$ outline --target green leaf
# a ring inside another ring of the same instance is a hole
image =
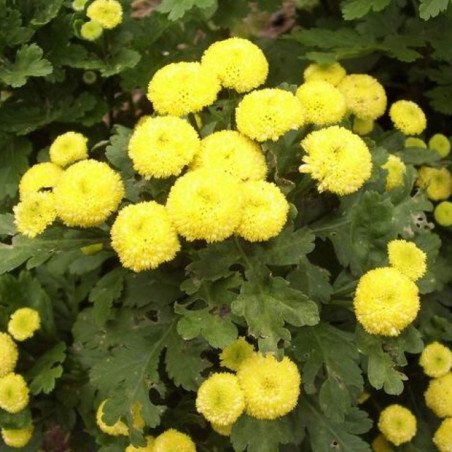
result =
[[[449,5],[450,1],[448,0],[420,0],[419,10],[419,14],[422,19],[427,20],[434,17],[438,16],[442,12],[446,11]]]
[[[340,330],[324,323],[311,327],[304,327],[300,329],[292,343],[295,356],[303,365],[303,383],[307,393],[312,394],[320,391],[319,404],[326,416],[338,422],[342,422],[350,408],[356,401],[356,395],[363,391],[363,381],[359,364],[359,354],[356,348],[354,335]],[[326,377],[317,383],[317,378],[321,377],[325,373]]]
[[[36,27],[40,27],[48,23],[56,17],[63,4],[64,0],[33,0],[33,16],[30,22],[30,24]]]
[[[322,412],[318,404],[312,396],[305,396],[297,409],[301,411],[300,416],[307,428],[313,451],[325,451],[334,450],[360,452],[371,452],[370,446],[358,436],[366,432],[371,428],[372,424],[366,413],[356,408],[351,409],[346,417],[344,422],[337,422],[325,416]]]
[[[396,154],[402,159],[402,161],[406,164],[420,165],[432,163],[436,162],[441,160],[441,156],[437,153],[432,150],[428,149],[416,148],[408,148]]]
[[[188,391],[196,391],[203,379],[201,374],[209,365],[208,361],[202,358],[201,355],[207,347],[199,340],[184,341],[174,330],[168,338],[166,345],[165,363],[168,374],[175,384]]]
[[[132,132],[131,129],[116,124],[113,129],[113,133],[110,139],[110,143],[106,148],[105,155],[112,165],[121,171],[125,177],[130,177],[134,172],[132,162],[127,153],[128,145]]]
[[[180,19],[192,9],[196,7],[202,10],[210,9],[216,6],[216,0],[163,0],[158,9],[161,13],[169,13],[168,18],[173,21]]]
[[[23,174],[28,168],[28,155],[32,152],[32,147],[30,142],[24,138],[18,137],[6,137],[0,136],[0,145],[2,149],[2,164],[0,168],[0,200],[7,198],[14,198],[18,190],[18,185]]]
[[[280,449],[280,444],[287,444],[291,442],[293,433],[289,419],[285,417],[273,420],[260,420],[246,415],[242,415],[233,426],[231,436],[231,442],[235,451],[238,452],[246,451],[251,452],[278,452]]]
[[[119,298],[123,290],[125,271],[120,267],[119,267],[104,275],[97,283],[91,291],[89,295],[89,300],[94,303],[93,313],[95,320],[99,325],[103,325],[109,317],[112,303]]]
[[[36,395],[42,393],[49,394],[54,389],[56,380],[62,376],[63,372],[62,364],[66,358],[66,345],[62,342],[60,342],[39,358],[31,369],[26,373],[27,380],[30,381],[29,386],[32,394]]]
[[[17,52],[15,62],[5,64],[0,70],[0,80],[4,83],[14,88],[20,87],[24,85],[29,77],[39,77],[48,75],[53,72],[52,66],[48,60],[42,58],[43,52],[41,48],[35,44],[23,45]]]
[[[177,325],[177,330],[184,340],[189,340],[200,336],[204,337],[209,344],[215,348],[224,348],[236,339],[238,335],[237,326],[230,320],[229,316],[222,316],[220,312],[215,312],[211,313],[209,308],[193,310],[189,310],[180,305],[175,304],[175,312],[183,316],[179,321]]]
[[[351,20],[360,18],[366,15],[372,10],[376,12],[382,11],[385,8],[391,3],[391,0],[346,0],[342,2],[341,7],[344,20]]]
[[[259,339],[259,346],[262,351],[276,351],[279,339],[289,341],[291,337],[289,330],[285,327],[285,323],[298,327],[308,325],[312,326],[319,322],[318,306],[301,292],[290,287],[288,282],[282,278],[275,277],[266,282],[244,282],[239,296],[232,304],[232,310],[234,314],[244,317],[247,322],[250,334]]]
[[[12,236],[16,234],[17,232],[16,227],[14,221],[14,215],[13,215],[9,213],[3,213],[5,214],[0,214],[0,235],[5,235]]]

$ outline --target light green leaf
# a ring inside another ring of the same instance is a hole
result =
[[[366,15],[372,10],[378,12],[382,10],[388,6],[391,2],[391,0],[346,0],[342,2],[341,7],[344,19],[347,20],[351,20],[360,18]]]
[[[438,16],[442,12],[446,11],[449,5],[450,1],[448,0],[420,0],[419,10],[419,14],[422,19],[427,20],[434,17]]]
[[[6,63],[0,70],[0,80],[4,83],[14,88],[20,87],[24,85],[29,77],[37,77],[49,75],[53,71],[52,66],[48,60],[42,58],[43,52],[41,48],[35,44],[23,45],[17,52],[14,63]]]
[[[158,9],[161,13],[169,13],[168,18],[174,21],[180,19],[192,9],[196,7],[202,10],[206,10],[216,7],[216,0],[163,0]]]

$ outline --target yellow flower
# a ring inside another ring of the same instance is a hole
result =
[[[200,152],[195,157],[191,166],[193,169],[204,168],[214,170],[222,170],[231,175],[244,181],[265,179],[267,171],[265,157],[259,145],[237,131],[229,130],[225,130],[213,133],[202,140]]]
[[[87,16],[94,21],[98,22],[103,28],[108,29],[112,29],[119,25],[122,21],[123,12],[121,4],[116,0],[94,0],[87,9]]]
[[[146,445],[142,447],[138,446],[133,446],[131,443],[130,445],[126,447],[125,452],[154,452],[154,450],[155,438],[151,436],[147,436],[145,437],[146,441]]]
[[[220,363],[222,367],[225,367],[234,371],[237,371],[242,363],[247,359],[254,355],[254,347],[246,341],[243,337],[239,337],[239,338],[223,349],[223,350],[220,354]]]
[[[124,186],[120,176],[105,163],[92,160],[85,160],[76,163],[66,170],[54,190],[57,214],[60,219],[68,226],[90,227],[102,224],[118,207],[124,195]]]
[[[424,251],[418,248],[414,243],[403,240],[393,240],[388,243],[388,256],[390,265],[398,270],[412,280],[415,281],[422,277],[425,273],[427,269],[426,262],[427,257]]]
[[[383,267],[369,271],[360,278],[356,291],[354,301],[354,309],[358,321],[368,333],[386,336],[396,336],[415,319],[420,307],[418,289],[415,283],[397,269],[389,267]]]
[[[374,120],[383,115],[386,109],[387,100],[385,91],[382,85],[374,78],[366,74],[352,74],[346,76],[338,85],[339,90],[344,94],[348,110],[361,119],[370,119]]]
[[[51,162],[61,167],[65,167],[77,161],[88,158],[88,150],[87,143],[88,139],[82,134],[70,131],[57,137],[51,145],[49,151]]]
[[[275,419],[285,415],[294,409],[297,404],[300,393],[300,387],[301,379],[299,371],[297,367],[288,357],[284,357],[281,361],[277,361],[275,357],[271,355],[263,356],[256,353],[254,356],[244,361],[237,374],[240,385],[245,395],[246,411],[250,416],[260,419]]]
[[[81,37],[86,40],[90,41],[94,41],[100,37],[103,31],[103,29],[101,25],[97,22],[93,20],[86,22],[81,26],[80,33]]]
[[[53,189],[59,180],[64,171],[61,168],[53,163],[49,162],[34,164],[22,177],[19,186],[20,199],[23,199],[27,196],[35,193],[43,189]]]
[[[218,78],[208,69],[197,62],[181,62],[167,65],[162,68],[155,73],[149,84],[147,96],[152,103],[155,110],[158,114],[165,115],[183,116],[193,112],[197,112],[214,103],[221,88]]]
[[[104,413],[104,407],[107,400],[104,400],[99,406],[96,413],[96,421],[99,428],[103,433],[113,436],[128,436],[128,428],[126,424],[119,419],[112,425],[105,423],[103,419]]]
[[[28,444],[33,434],[34,427],[31,423],[28,427],[17,429],[10,429],[2,428],[1,433],[3,440],[7,446],[15,448],[22,448]]]
[[[8,374],[12,372],[15,368],[18,358],[18,351],[16,343],[12,339],[8,334],[0,332],[0,377],[3,377]]]
[[[452,202],[447,201],[443,201],[436,206],[434,212],[434,217],[437,223],[443,227],[447,227],[452,226]]]
[[[239,385],[239,381],[235,375],[231,373],[214,373],[207,378],[200,386],[197,393],[196,404],[197,411],[203,415],[209,422],[223,426],[227,426],[234,423],[244,411],[245,405],[244,395]]]
[[[39,312],[35,310],[30,308],[20,308],[13,313],[10,318],[8,325],[8,331],[15,340],[19,341],[23,341],[27,339],[32,337],[36,331],[40,328],[40,317]]]
[[[452,452],[452,418],[448,418],[443,420],[440,426],[436,431],[433,438],[433,441],[439,452]]]
[[[242,209],[241,183],[235,178],[223,172],[204,169],[200,169],[188,173],[178,179],[171,189],[167,202],[167,207],[170,218],[179,234],[191,241],[200,239],[209,242],[221,241],[232,235],[238,226],[241,219]]]
[[[404,144],[405,148],[414,147],[427,149],[427,145],[421,138],[415,137],[407,137]]]
[[[174,429],[169,429],[164,432],[157,437],[154,444],[153,452],[196,452],[196,448],[194,443],[190,437],[186,434],[180,432]]]
[[[319,191],[330,191],[342,196],[356,192],[370,177],[372,165],[370,152],[363,140],[357,135],[342,127],[332,126],[310,133],[306,138],[302,140],[301,144],[306,153],[303,157],[304,164],[300,167],[300,172],[309,173],[312,178],[320,182],[318,186]]]
[[[381,167],[387,171],[386,182],[386,190],[389,191],[400,186],[403,186],[404,180],[404,175],[406,172],[406,167],[402,160],[398,157],[394,155],[389,155],[387,162]]]
[[[295,130],[302,126],[305,119],[303,109],[298,99],[290,92],[280,89],[268,89],[256,90],[244,96],[236,109],[236,121],[238,130],[245,135],[260,142],[271,140],[275,141],[290,130]]]
[[[313,63],[306,68],[304,72],[304,80],[308,82],[311,81],[324,81],[336,86],[343,80],[346,75],[346,70],[338,63],[328,64],[322,65]]]
[[[452,417],[452,372],[450,372],[445,375],[431,380],[427,390],[424,395],[426,404],[438,417]]]
[[[318,125],[326,125],[338,123],[342,120],[346,112],[345,96],[333,85],[323,81],[310,81],[303,84],[296,90],[296,95],[305,110],[306,122]]]
[[[389,114],[394,126],[406,135],[417,135],[422,133],[425,129],[427,124],[425,114],[417,104],[413,102],[404,100],[400,100],[392,104]]]
[[[423,369],[425,374],[435,378],[443,376],[451,370],[452,366],[452,351],[444,345],[438,342],[433,342],[425,347],[420,357],[419,363]]]
[[[127,206],[120,211],[111,229],[112,247],[118,254],[123,266],[136,272],[151,269],[158,267],[161,263],[171,261],[180,249],[180,245],[177,234],[170,220],[165,207],[152,201]]]
[[[53,193],[49,192],[37,192],[28,195],[13,208],[17,230],[22,234],[28,237],[33,238],[42,233],[56,218],[55,197]]]
[[[359,135],[366,135],[372,132],[375,123],[374,120],[370,119],[363,119],[355,116],[353,120],[353,132]]]
[[[278,235],[286,223],[289,210],[289,204],[281,190],[273,183],[264,181],[251,181],[243,184],[242,191],[243,201],[242,216],[241,221],[236,231],[238,235],[252,242],[265,241]]]
[[[17,413],[24,409],[28,405],[29,399],[29,390],[25,381],[21,374],[10,373],[0,378],[0,408],[10,413]]]
[[[428,146],[431,149],[435,150],[440,156],[444,158],[445,157],[449,154],[451,149],[451,145],[450,140],[444,135],[439,133],[434,135],[429,139]]]
[[[385,438],[397,446],[410,441],[415,436],[417,428],[417,422],[415,417],[410,410],[398,404],[394,404],[387,407],[381,412],[378,424],[378,428],[384,434]]]
[[[197,133],[193,127],[185,120],[178,117],[167,116],[161,117],[149,118],[136,128],[130,140],[128,147],[128,153],[133,162],[134,169],[146,179],[150,179],[151,177],[164,178],[174,175],[179,175],[184,167],[190,163],[200,147],[200,141]]]
[[[261,49],[250,41],[242,38],[233,37],[225,40],[215,42],[206,50],[202,58],[202,64],[217,75],[222,85],[226,88],[233,89],[240,93],[246,92],[258,87],[264,83],[268,74],[268,63]]]
[[[452,192],[452,176],[450,172],[447,168],[437,168],[421,167],[418,173],[417,185],[422,188],[426,188],[426,191],[428,198],[435,201],[448,199]]]
[[[232,431],[233,424],[227,425],[225,426],[213,423],[211,423],[211,426],[213,430],[217,433],[222,436],[230,436]]]
[[[372,448],[373,452],[393,452],[394,450],[384,436],[384,435],[380,434],[373,440],[372,444]]]

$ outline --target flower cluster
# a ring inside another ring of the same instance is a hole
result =
[[[254,352],[254,348],[241,337],[223,350],[220,356],[222,366],[235,370],[237,374],[225,372],[212,374],[203,382],[198,390],[196,402],[197,409],[211,424],[213,429],[222,435],[228,436],[236,420],[245,412],[252,417],[269,420],[278,418],[285,415],[294,409],[297,404],[300,392],[301,378],[297,367],[289,358],[285,357],[279,362],[273,355],[264,355]]]
[[[354,309],[358,321],[368,333],[386,336],[397,336],[415,319],[420,308],[419,292],[415,281],[424,275],[426,271],[426,254],[414,244],[403,240],[394,240],[388,244],[388,258],[391,266],[374,269],[369,271],[360,278],[354,297]]]
[[[379,429],[387,440],[397,446],[410,441],[415,436],[417,428],[417,423],[415,417],[410,410],[398,404],[394,404],[387,407],[381,412],[378,424]]]

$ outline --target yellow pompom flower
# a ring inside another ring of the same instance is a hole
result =
[[[425,114],[417,104],[411,101],[401,100],[392,104],[389,113],[391,120],[396,128],[406,135],[416,135],[420,134],[425,130],[427,123]]]
[[[424,251],[418,248],[414,243],[403,240],[393,240],[388,243],[388,256],[390,265],[398,270],[412,280],[415,281],[422,277],[425,273],[427,269],[426,262],[427,257]]]
[[[13,208],[15,225],[20,233],[28,237],[33,238],[42,233],[56,218],[57,213],[56,211],[54,194],[50,192],[38,192],[28,195]]]
[[[394,155],[389,155],[387,162],[381,167],[387,171],[386,182],[386,190],[389,191],[401,186],[403,186],[404,180],[404,175],[406,172],[406,167],[402,160],[398,157]]]
[[[295,130],[302,126],[305,120],[304,111],[300,102],[291,92],[280,89],[273,88],[257,90],[245,95],[239,104],[236,109],[236,121],[238,130],[242,133],[250,138],[260,142],[271,140],[275,141],[290,130]]]
[[[326,125],[338,123],[342,120],[346,112],[346,104],[344,95],[334,86],[324,81],[310,81],[303,84],[296,90],[296,95],[305,110],[306,122],[318,125]]]
[[[223,240],[232,235],[239,225],[242,214],[242,185],[237,179],[223,172],[204,169],[200,169],[188,173],[178,179],[171,189],[167,202],[167,208],[170,218],[178,233],[190,241],[197,240],[205,240],[210,243]]]
[[[96,413],[96,421],[99,428],[103,433],[113,436],[127,436],[129,431],[127,425],[119,419],[112,425],[107,424],[103,419],[104,413],[104,407],[107,400],[104,400],[99,406]]]
[[[369,271],[360,278],[354,297],[354,309],[358,321],[368,333],[386,336],[398,336],[402,330],[415,320],[420,307],[418,289],[415,283],[397,269],[388,267],[374,269]]]
[[[224,40],[215,42],[206,50],[202,58],[202,65],[206,67],[217,75],[222,85],[226,88],[233,89],[240,93],[247,92],[263,84],[267,78],[269,67],[265,56],[260,48],[247,39],[235,37]]]
[[[366,74],[352,74],[347,76],[339,83],[338,87],[345,97],[348,110],[359,118],[375,120],[382,116],[386,110],[387,100],[385,91],[382,85],[374,78]]]
[[[17,429],[10,429],[2,428],[1,433],[3,440],[7,446],[15,448],[21,448],[27,445],[32,437],[34,429],[34,426],[30,424],[29,426],[23,428]]]
[[[88,139],[82,134],[71,131],[58,136],[52,143],[50,147],[49,152],[51,162],[61,167],[65,167],[77,161],[88,158],[88,150],[87,143]]]
[[[452,452],[452,418],[448,418],[443,420],[440,426],[436,431],[433,437],[433,442],[438,449],[439,452]]]
[[[18,351],[16,343],[12,339],[8,334],[0,332],[0,377],[3,377],[8,374],[12,372],[15,368],[18,358]]]
[[[81,26],[80,33],[81,37],[86,40],[90,41],[94,41],[99,38],[102,34],[103,30],[102,26],[97,22],[93,20],[86,22]]]
[[[283,193],[274,183],[263,181],[251,181],[243,184],[242,191],[243,203],[241,220],[236,232],[236,234],[251,242],[266,241],[278,235],[286,223],[289,210],[289,204]]]
[[[148,118],[137,127],[133,133],[128,146],[128,154],[133,162],[134,169],[147,180],[152,177],[161,178],[166,178],[173,175],[177,176],[182,172],[183,168],[191,162],[195,154],[199,151],[200,145],[200,140],[196,131],[187,121],[178,117],[167,116],[163,117]]]
[[[426,149],[427,148],[427,144],[421,138],[415,137],[407,137],[405,140],[404,144],[405,148],[408,148],[413,147]]]
[[[420,357],[419,364],[423,369],[425,374],[430,377],[437,378],[445,375],[452,369],[452,351],[446,346],[438,342],[433,342],[425,347]]]
[[[112,248],[117,252],[123,266],[136,272],[157,268],[161,263],[171,261],[180,249],[180,245],[177,234],[170,220],[165,207],[152,201],[127,206],[120,211],[111,229]]]
[[[108,29],[112,29],[119,25],[122,21],[123,12],[121,4],[116,0],[95,0],[87,7],[87,17],[100,24],[103,28]]]
[[[174,429],[169,429],[164,432],[158,436],[155,440],[154,445],[153,452],[196,452],[196,447],[190,436],[189,436]]]
[[[421,167],[418,173],[417,185],[426,189],[426,193],[429,199],[436,201],[448,199],[452,192],[452,176],[450,172],[447,168],[437,168]]]
[[[424,395],[426,404],[438,417],[452,417],[452,372],[450,372],[445,375],[431,380],[427,389]]]
[[[265,157],[259,145],[237,131],[229,130],[224,130],[210,134],[202,140],[200,152],[195,157],[191,166],[194,169],[202,168],[214,170],[222,170],[231,175],[244,181],[265,179],[267,168]]]
[[[146,445],[141,447],[139,446],[133,446],[131,443],[130,445],[126,447],[125,452],[154,452],[154,450],[155,438],[151,436],[147,436],[145,437],[146,443]]]
[[[393,452],[394,450],[391,446],[389,442],[388,442],[383,434],[379,434],[372,442],[372,448],[373,452]]]
[[[211,423],[211,426],[213,430],[217,433],[222,436],[230,436],[232,431],[233,424],[227,425],[225,426],[217,424]]]
[[[240,385],[245,395],[246,411],[250,416],[260,419],[276,419],[287,414],[296,407],[300,393],[301,378],[298,368],[288,357],[284,357],[280,362],[275,357],[271,355],[264,356],[256,353],[254,356],[244,361],[237,374]]]
[[[303,157],[304,164],[300,166],[300,172],[309,173],[311,177],[319,182],[318,191],[330,191],[342,196],[356,192],[370,177],[372,165],[371,155],[367,146],[359,136],[340,126],[332,126],[310,133],[306,138],[302,140],[301,144],[306,153]]]
[[[440,156],[444,158],[445,157],[450,153],[451,148],[451,144],[449,138],[442,134],[438,133],[438,134],[433,135],[430,139],[427,146],[437,152]]]
[[[118,207],[124,195],[124,185],[119,175],[105,163],[89,159],[77,162],[66,170],[54,190],[56,208],[58,216],[67,226],[91,227],[101,225]]]
[[[29,308],[20,308],[12,314],[8,323],[8,331],[15,340],[19,341],[23,341],[32,337],[36,331],[40,328],[40,324],[41,322],[39,312],[33,309]]]
[[[237,376],[231,373],[213,373],[200,386],[197,393],[196,404],[197,411],[205,417],[210,422],[218,425],[225,426],[232,424],[238,419],[243,412],[245,407],[244,395],[240,387]]]
[[[437,223],[443,227],[447,227],[452,226],[452,202],[447,201],[443,201],[436,206],[434,212],[434,217]]]
[[[359,135],[366,135],[372,132],[375,123],[374,120],[370,119],[363,119],[355,116],[353,120],[353,132]]]
[[[12,414],[17,413],[24,409],[29,404],[29,389],[22,375],[10,373],[0,378],[0,408]]]
[[[388,440],[397,446],[410,441],[415,436],[417,428],[417,422],[415,417],[409,409],[397,404],[393,404],[385,408],[381,413],[379,418],[378,427],[385,437]]]
[[[333,85],[336,86],[343,80],[346,75],[346,71],[339,63],[327,64],[322,65],[314,63],[308,66],[305,70],[303,75],[306,82],[315,81],[324,81]]]
[[[183,116],[189,113],[201,111],[205,107],[214,103],[221,88],[219,81],[215,74],[211,71],[197,62],[180,62],[166,65],[155,73],[149,84],[148,89],[147,98],[151,101],[156,112],[161,115],[166,115]]]
[[[53,189],[63,174],[63,170],[56,164],[49,162],[35,164],[29,169],[26,172],[22,177],[19,186],[19,190],[20,198],[23,199],[27,196],[35,193],[41,190],[46,189],[46,190]]]
[[[234,371],[237,371],[242,363],[247,359],[254,355],[254,347],[246,341],[243,337],[240,337],[237,339],[228,346],[224,348],[220,354],[220,363],[222,367],[225,367]]]

